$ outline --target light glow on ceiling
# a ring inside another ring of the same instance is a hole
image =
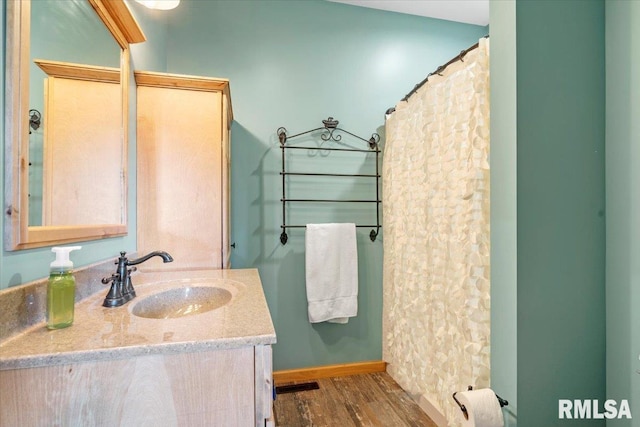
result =
[[[176,8],[179,4],[181,0],[134,0],[141,4],[150,9],[163,10],[168,10]]]

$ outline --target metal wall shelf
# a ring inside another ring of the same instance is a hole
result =
[[[376,225],[355,225],[359,228],[372,228],[369,236],[371,241],[375,241],[381,227],[380,220],[380,207],[381,201],[379,191],[380,172],[379,167],[379,157],[380,151],[378,143],[380,138],[376,132],[367,140],[338,127],[339,121],[330,117],[322,121],[323,126],[290,136],[288,136],[286,128],[281,127],[276,130],[280,142],[282,153],[282,170],[280,174],[282,178],[282,208],[283,222],[281,226],[282,230],[280,240],[283,245],[287,243],[288,237],[286,230],[290,228],[305,228],[305,225],[292,225],[286,223],[286,204],[291,202],[336,203],[376,203]],[[376,153],[376,174],[319,173],[309,172],[287,172],[285,151],[289,149],[333,151],[371,153]],[[288,198],[286,194],[286,176],[342,177],[375,178],[376,192],[376,198],[363,200],[357,199],[322,199]],[[320,137],[323,142],[329,141],[340,142],[342,138],[342,133],[349,135],[368,144],[368,149],[338,148],[319,146],[314,147],[286,145],[287,140],[322,130]]]

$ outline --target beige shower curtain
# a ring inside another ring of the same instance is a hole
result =
[[[433,407],[453,426],[461,425],[460,411],[451,397],[453,392],[466,390],[468,384],[480,388],[489,386],[490,377],[489,174],[489,39],[481,39],[478,48],[471,51],[461,60],[447,67],[442,76],[435,75],[406,102],[400,102],[386,124],[386,142],[384,147],[383,184],[384,253],[383,356],[391,375],[426,408]]]

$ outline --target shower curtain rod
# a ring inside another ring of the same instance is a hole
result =
[[[462,61],[466,54],[479,47],[479,42],[478,42],[466,49],[461,51],[458,55],[453,58],[446,63],[440,66],[433,72],[428,74],[426,78],[419,83],[414,86],[414,88],[400,101],[406,101],[423,86],[428,82],[429,78],[433,75],[439,75],[450,65],[458,61]],[[392,107],[386,110],[387,115],[392,113],[395,111],[395,107]],[[487,35],[482,38],[489,38],[489,35]]]

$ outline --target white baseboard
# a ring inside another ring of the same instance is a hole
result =
[[[447,421],[444,415],[436,404],[432,403],[428,398],[423,395],[421,395],[417,401],[420,407],[434,422],[438,427],[447,427],[448,425]]]
[[[417,393],[412,393],[407,386],[407,384],[404,384],[396,374],[395,367],[394,365],[389,363],[387,366],[387,372],[400,386],[404,390],[405,390],[418,405],[434,422],[439,427],[449,427],[446,418],[441,410],[440,411],[439,405],[433,403],[426,397]]]

